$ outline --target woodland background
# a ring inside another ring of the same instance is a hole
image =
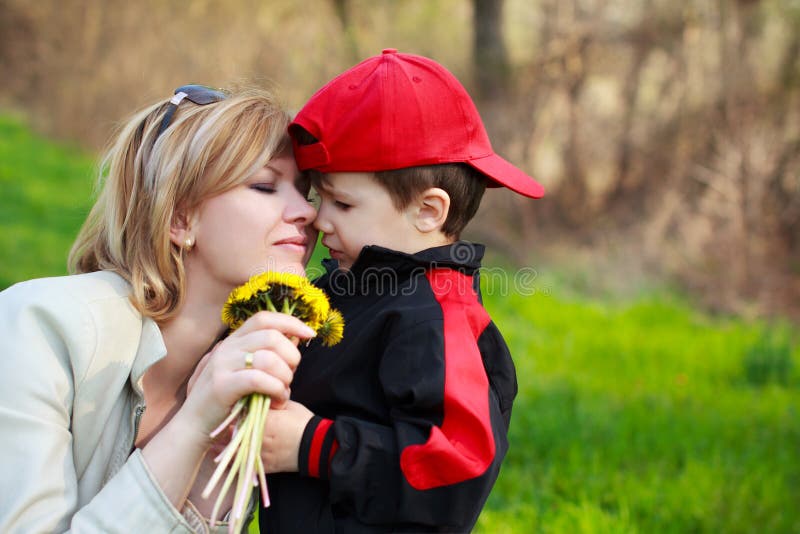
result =
[[[466,237],[487,242],[493,252],[482,274],[484,303],[507,340],[517,368],[519,390],[512,416],[509,453],[475,530],[481,533],[800,533],[800,346],[797,327],[800,307],[800,0],[263,0],[104,0],[0,0],[0,289],[27,278],[64,274],[66,253],[92,201],[93,161],[116,125],[137,108],[167,96],[182,83],[273,85],[294,110],[330,77],[388,46],[433,57],[454,72],[473,94],[498,152],[536,176],[549,190],[545,199],[533,201],[491,189]]]
[[[0,0],[0,107],[22,115],[38,131],[96,151],[104,144],[116,123],[141,106],[172,93],[173,88],[191,80],[219,86],[242,84],[274,85],[295,110],[329,78],[387,46],[432,57],[454,71],[475,98],[497,151],[537,177],[549,190],[544,200],[530,201],[503,191],[491,191],[468,236],[485,242],[518,265],[545,260],[579,272],[586,286],[629,291],[655,280],[673,283],[711,310],[749,315],[800,315],[800,2],[793,0],[308,0],[302,2],[239,0],[58,0]]]

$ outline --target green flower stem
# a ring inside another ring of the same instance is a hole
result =
[[[243,438],[243,435],[240,430],[236,432],[231,441],[224,450],[218,465],[207,485],[203,490],[202,495],[204,498],[208,498],[221,477]]]
[[[234,460],[224,484],[218,496],[212,511],[211,526],[215,526],[217,514],[233,480],[234,477],[242,461],[242,456],[236,453]],[[224,466],[221,462],[214,474],[218,478],[217,473],[221,473],[224,472]],[[203,496],[207,498],[206,492],[204,489]],[[242,442],[241,437],[236,442]],[[237,431],[237,436],[242,433]],[[234,446],[232,450],[237,449]]]
[[[226,428],[235,418],[241,411],[245,405],[245,399],[243,398],[236,402],[232,409],[230,413],[222,423],[215,429],[211,432],[210,437],[214,438]]]
[[[289,315],[293,315],[294,311],[296,307],[296,302],[294,303],[290,303],[290,299],[286,298],[288,299],[284,299],[283,304],[282,313],[288,314]]]
[[[238,461],[238,456],[237,459],[229,472],[224,482],[219,495],[212,510],[211,521],[211,526],[214,526],[223,500],[225,496],[228,492],[235,476],[236,472],[236,464]]]
[[[229,474],[229,479],[237,475],[237,486],[235,491],[234,502],[229,525],[230,532],[239,532],[243,526],[245,507],[251,496],[255,484],[260,486],[264,504],[268,506],[269,500],[266,488],[266,481],[261,453],[265,423],[271,402],[269,397],[259,394],[251,394],[247,400],[248,407],[241,423],[241,427],[239,431],[243,436],[236,451],[236,461]],[[227,487],[223,489],[227,492]]]
[[[259,452],[256,456],[256,470],[258,477],[258,481],[262,496],[262,503],[264,507],[269,506],[270,502],[267,490],[265,472],[260,452],[261,452],[261,443],[258,448]],[[259,430],[258,435],[262,437],[263,441],[264,430],[268,413],[270,408],[271,401],[271,397],[265,397],[259,414],[260,416],[260,420],[257,426]]]
[[[245,476],[247,467],[246,465],[251,443],[251,431],[253,424],[250,408],[248,406],[248,412],[244,417],[241,430],[244,436],[238,448],[236,456],[236,468],[232,468],[232,472],[238,471],[236,475],[237,476],[236,489],[234,495],[234,501],[229,524],[230,531],[236,532],[234,527],[238,519],[241,514],[244,503],[244,494],[247,492],[248,486],[252,486],[252,480],[245,480]],[[255,395],[251,395],[250,402],[251,407]]]
[[[256,465],[258,477],[262,500],[262,506],[267,508],[270,504],[270,500],[267,488],[264,465],[260,455],[258,455],[256,459]]]
[[[260,408],[263,404],[263,395],[253,393],[249,400],[248,412],[244,422],[244,430],[246,434],[239,451],[238,456],[244,459],[239,468],[239,474],[231,518],[231,526],[234,532],[239,532],[238,526],[243,522],[245,505],[252,493],[255,461],[254,454],[260,451],[259,436],[257,432],[257,425],[260,418]]]

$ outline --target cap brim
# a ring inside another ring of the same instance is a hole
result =
[[[506,187],[524,196],[536,199],[543,197],[545,193],[544,187],[532,178],[504,159],[495,154],[490,154],[492,155],[470,160],[466,162],[492,179],[496,183],[489,186],[494,185]]]

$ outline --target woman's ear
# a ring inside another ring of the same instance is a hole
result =
[[[190,214],[187,210],[176,210],[173,215],[170,227],[170,241],[177,246],[187,251],[192,249],[196,240],[194,233],[195,225],[197,217],[195,212]]]
[[[450,198],[448,193],[440,188],[433,187],[422,192],[419,196],[416,203],[414,226],[422,233],[430,233],[442,229],[449,213],[450,203]]]

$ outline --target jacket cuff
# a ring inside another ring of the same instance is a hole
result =
[[[229,517],[231,512],[229,511],[222,520],[218,519],[212,527],[209,519],[203,516],[191,501],[187,498],[181,511],[181,515],[192,528],[195,533],[208,534],[228,534],[230,530]],[[253,491],[245,513],[242,532],[247,532],[250,524],[253,520],[258,501],[259,491]]]
[[[301,441],[298,454],[298,461],[299,471],[302,476],[324,479],[329,479],[331,461],[339,446],[335,436],[333,420],[315,416],[306,425]]]

